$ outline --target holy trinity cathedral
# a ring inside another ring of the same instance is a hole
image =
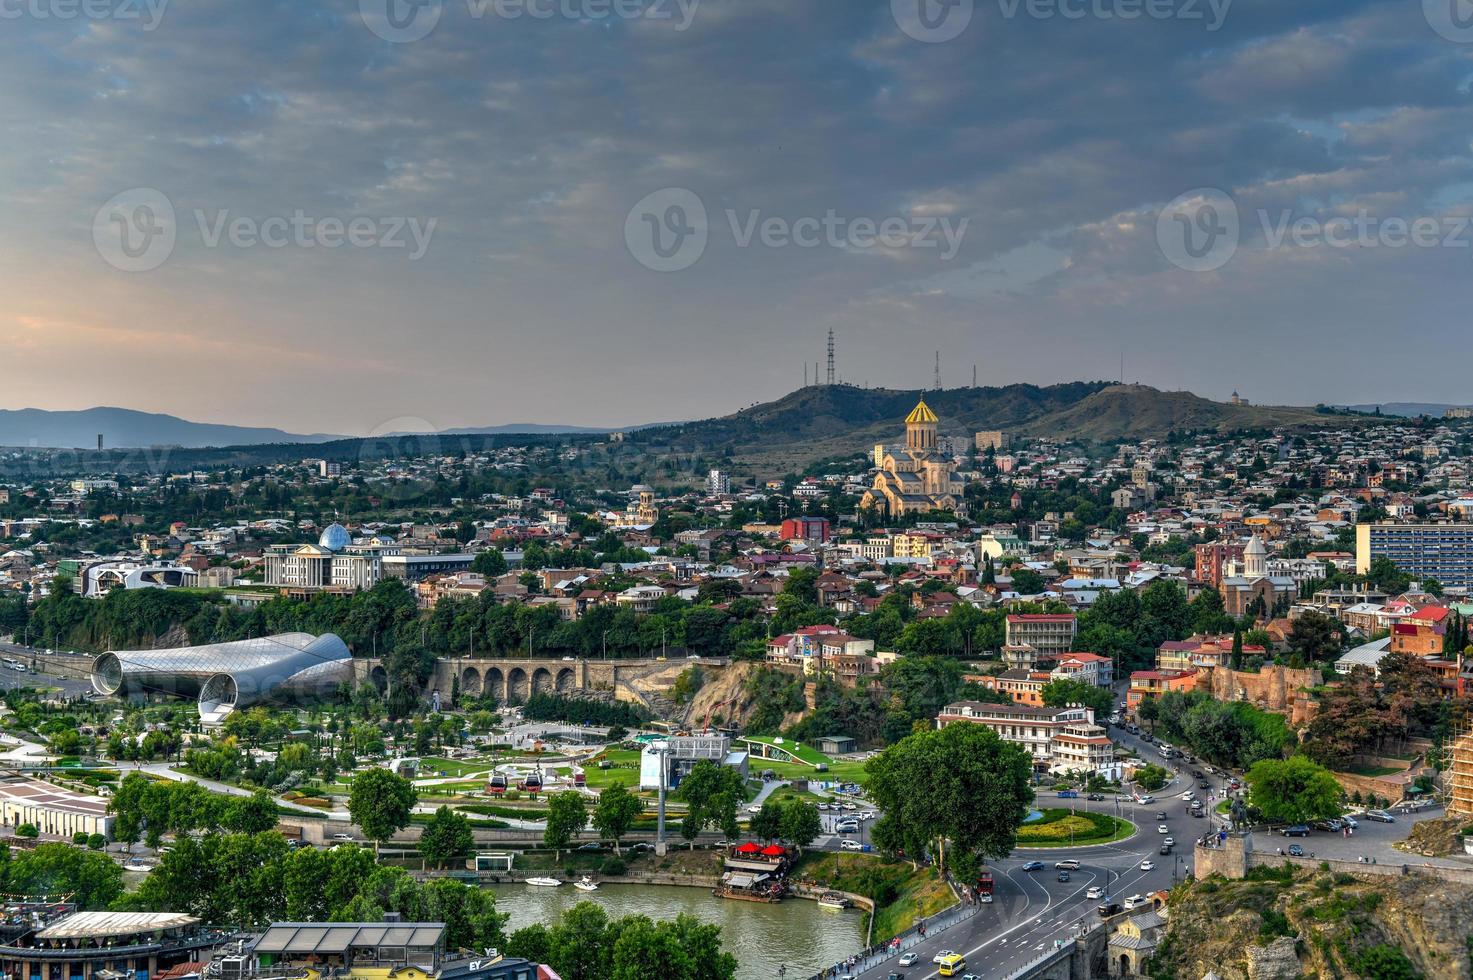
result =
[[[906,441],[903,450],[898,447],[886,453],[880,461],[872,488],[866,492],[861,502],[861,508],[883,507],[890,516],[937,510],[957,511],[962,506],[964,483],[956,472],[956,464],[948,460],[938,451],[937,438],[938,418],[922,399],[906,419]]]

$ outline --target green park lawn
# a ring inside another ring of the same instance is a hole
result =
[[[833,761],[827,756],[811,747],[790,739],[784,739],[779,743],[777,737],[755,736],[746,736],[748,741],[757,742],[771,746],[780,751],[787,751],[810,767],[822,764],[832,765]]]
[[[809,780],[864,784],[867,778],[864,769],[864,762],[858,760],[830,761],[828,771],[820,772],[809,766],[797,763],[785,763],[753,758],[750,763],[751,772],[755,775],[770,769],[781,779],[788,780],[804,779]]]

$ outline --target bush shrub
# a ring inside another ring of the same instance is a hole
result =
[[[627,873],[627,865],[622,859],[616,856],[612,856],[605,859],[600,867],[600,874],[607,876],[621,876]]]

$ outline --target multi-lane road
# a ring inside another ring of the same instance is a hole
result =
[[[907,950],[920,958],[914,966],[900,967],[898,955],[854,975],[859,980],[883,980],[894,970],[910,980],[931,980],[939,975],[931,959],[944,949],[959,952],[967,958],[967,971],[983,977],[1007,977],[1062,942],[1069,942],[1084,930],[1101,927],[1098,907],[1107,902],[1123,904],[1128,897],[1167,889],[1192,871],[1193,842],[1215,825],[1211,810],[1226,790],[1224,777],[1207,773],[1205,790],[1190,773],[1207,767],[1176,761],[1179,771],[1148,805],[1107,793],[1104,799],[1060,798],[1050,791],[1040,789],[1035,805],[1041,808],[1066,807],[1118,815],[1137,826],[1134,836],[1114,844],[1071,848],[1018,849],[1007,859],[993,863],[994,902],[981,906],[977,914],[949,928],[930,932],[923,941]],[[1119,728],[1111,728],[1112,738],[1149,760],[1159,759],[1159,750]],[[1207,802],[1208,816],[1193,818],[1181,794],[1189,790]],[[1065,882],[1059,882],[1055,862],[1072,859],[1081,862]],[[1171,855],[1160,855],[1160,845],[1168,836],[1175,840]],[[1093,887],[1101,888],[1107,898],[1086,897]],[[1033,860],[1044,864],[1041,870],[1023,870]]]

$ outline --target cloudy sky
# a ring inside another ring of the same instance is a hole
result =
[[[1473,186],[1473,11],[1464,0],[437,0],[33,0],[0,0],[0,406],[59,408],[119,405],[213,421],[348,433],[536,421],[615,425],[721,414],[795,389],[835,329],[842,380],[895,387],[928,386],[939,349],[946,384],[1038,382],[1117,377],[1122,351],[1129,380],[1265,402],[1473,401],[1465,378],[1473,241],[1467,218]]]

